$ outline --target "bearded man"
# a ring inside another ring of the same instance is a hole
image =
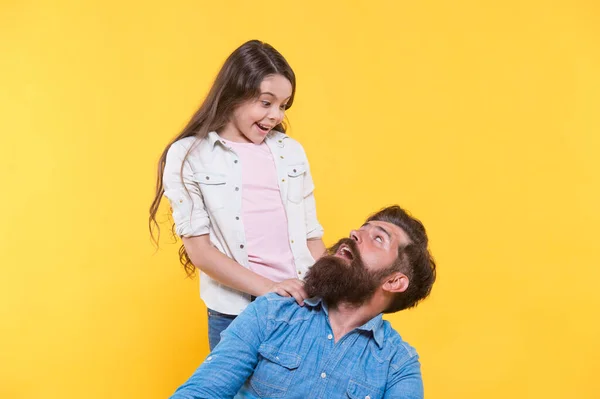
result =
[[[428,238],[423,224],[398,206],[386,207],[368,218],[364,225],[336,244],[312,266],[306,277],[304,287],[306,298],[300,306],[294,297],[281,297],[274,292],[258,298],[223,332],[221,341],[186,383],[175,392],[171,399],[230,398],[298,398],[358,398],[365,399],[388,398],[422,399],[424,394],[418,354],[381,316],[385,313],[391,313],[412,307],[428,296],[436,277],[436,266],[428,248]]]

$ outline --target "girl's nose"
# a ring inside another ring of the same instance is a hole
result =
[[[278,109],[272,109],[270,112],[268,117],[270,121],[278,123],[282,121],[285,113]]]

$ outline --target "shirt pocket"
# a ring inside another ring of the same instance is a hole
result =
[[[304,196],[304,177],[307,169],[305,162],[300,164],[292,165],[288,166],[287,170],[288,178],[288,200],[295,203],[299,203],[303,200]]]
[[[250,385],[260,397],[278,398],[285,397],[288,389],[301,362],[301,357],[294,353],[287,353],[274,346],[264,344],[259,347],[259,362],[253,374],[250,379]]]
[[[227,184],[226,178],[224,175],[210,172],[199,171],[194,173],[194,181],[198,184],[206,207],[211,211],[215,211],[224,207],[225,203]]]
[[[358,380],[350,380],[347,390],[347,397],[353,399],[379,399],[383,398],[383,390]]]

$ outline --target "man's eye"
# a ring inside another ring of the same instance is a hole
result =
[[[374,239],[377,241],[381,243],[383,242],[383,238],[380,236],[378,236]]]

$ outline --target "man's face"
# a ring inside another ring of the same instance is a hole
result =
[[[360,229],[351,231],[350,238],[342,239],[329,250],[329,254],[318,260],[309,270],[305,283],[305,289],[308,295],[321,297],[331,306],[335,306],[341,302],[359,305],[370,299],[385,278],[392,273],[391,269],[397,260],[399,247],[406,245],[410,242],[405,232],[397,226],[388,222],[372,221],[364,224]]]
[[[356,244],[356,248],[367,268],[372,271],[385,270],[397,261],[399,247],[409,245],[410,240],[405,232],[399,227],[391,223],[380,221],[371,221],[364,224],[360,229],[351,231],[350,237]],[[337,248],[335,255],[348,260],[348,251]]]

